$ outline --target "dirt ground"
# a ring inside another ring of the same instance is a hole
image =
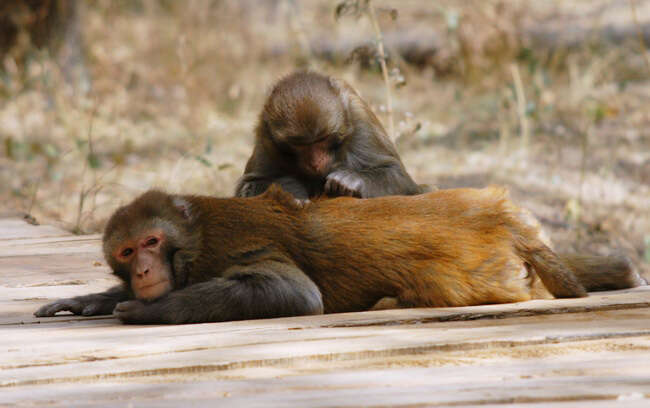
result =
[[[83,60],[73,76],[52,54],[21,42],[27,61],[19,64],[10,52],[0,63],[0,197],[4,212],[28,213],[40,223],[55,224],[80,233],[99,231],[114,208],[153,186],[176,192],[230,196],[251,151],[256,116],[273,81],[296,69],[314,69],[348,80],[372,106],[382,121],[387,124],[385,88],[376,60],[349,59],[355,49],[372,47],[375,38],[368,15],[334,17],[337,2],[319,1],[114,2],[106,0],[85,4],[78,12]],[[418,182],[442,188],[501,184],[508,187],[516,201],[539,217],[558,250],[625,254],[650,279],[650,60],[644,35],[650,32],[650,1],[456,1],[422,2],[412,0],[399,2],[373,1],[389,52],[396,142],[408,170]]]

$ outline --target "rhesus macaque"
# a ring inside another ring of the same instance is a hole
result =
[[[274,86],[265,104],[258,121],[254,150],[238,183],[235,194],[241,197],[260,195],[273,183],[279,184],[296,198],[302,200],[323,195],[334,197],[338,196],[373,197],[389,195],[413,195],[424,191],[409,176],[385,130],[366,102],[359,96],[353,88],[343,81],[312,72],[298,72],[285,77]]]
[[[223,198],[171,195],[158,191],[147,192],[128,205],[117,210],[107,224],[102,242],[106,260],[124,285],[102,293],[55,301],[40,308],[34,315],[42,317],[65,311],[86,315],[111,313],[126,323],[197,323],[368,310],[374,308],[458,306],[513,302],[539,298],[586,296],[586,290],[631,287],[644,283],[627,262],[615,257],[573,257],[567,264],[540,240],[538,224],[528,213],[512,204],[503,188],[445,190],[414,196],[398,196],[359,200],[348,198],[324,199],[301,205],[276,185],[264,194],[254,198]]]

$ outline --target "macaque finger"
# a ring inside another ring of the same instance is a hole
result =
[[[50,317],[61,311],[69,311],[76,315],[81,314],[83,308],[83,304],[73,298],[66,299],[61,299],[46,305],[38,309],[34,314],[37,317]]]
[[[308,199],[295,199],[296,204],[301,208],[312,202]]]

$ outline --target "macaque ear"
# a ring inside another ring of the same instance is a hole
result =
[[[174,206],[184,218],[188,220],[191,219],[192,214],[191,209],[191,204],[187,200],[182,197],[178,196],[172,196],[172,202]]]

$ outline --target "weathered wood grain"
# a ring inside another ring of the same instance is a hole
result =
[[[32,256],[37,255],[63,254],[91,253],[101,256],[101,235],[89,235],[87,236],[63,236],[39,238],[25,238],[0,241],[0,257],[4,257],[23,256],[28,255]]]
[[[178,374],[227,370],[231,368],[271,366],[278,363],[289,364],[293,361],[323,361],[463,350],[487,349],[492,347],[532,345],[626,337],[632,338],[650,336],[650,308],[605,312],[581,314],[519,318],[486,321],[409,325],[295,329],[295,322],[308,318],[277,319],[259,322],[260,328],[255,327],[255,322],[195,325],[191,326],[110,326],[107,321],[55,330],[48,326],[31,325],[15,331],[11,339],[0,341],[0,347],[10,350],[0,361],[0,385],[7,385],[75,381],[141,375]],[[57,349],[41,341],[46,335],[51,343],[66,344],[67,348]]]
[[[23,238],[50,237],[58,237],[69,236],[72,235],[68,232],[58,228],[46,225],[33,225],[26,222],[22,219],[18,218],[6,217],[0,214],[0,242],[6,240],[11,240]]]
[[[541,406],[564,407],[592,405],[605,407],[618,406],[647,406],[648,400],[644,397],[650,390],[650,383],[644,358],[648,355],[632,352],[583,352],[551,358],[513,361],[504,366],[503,361],[493,361],[481,364],[471,364],[379,369],[336,369],[325,373],[286,375],[236,379],[214,379],[203,373],[189,374],[184,383],[176,383],[167,378],[142,380],[137,378],[111,379],[85,384],[58,384],[4,388],[0,394],[0,403],[49,403],[53,406],[106,406],[131,403],[135,406],[213,406],[224,403],[228,406],[264,407],[395,406],[425,404],[429,406],[510,406]]]

